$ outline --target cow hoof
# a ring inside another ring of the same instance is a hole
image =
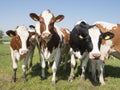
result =
[[[69,77],[68,82],[73,82],[73,77]]]
[[[52,81],[52,85],[55,86],[56,82],[55,84],[55,81]]]
[[[16,82],[16,78],[14,77],[13,76],[11,82]]]
[[[105,84],[106,83],[101,83],[101,86],[104,86]]]
[[[24,79],[24,82],[27,82],[27,79]]]
[[[85,76],[81,76],[81,81],[85,81]]]
[[[45,80],[46,78],[47,77],[42,77],[41,80]]]
[[[16,79],[12,79],[11,82],[16,82]]]

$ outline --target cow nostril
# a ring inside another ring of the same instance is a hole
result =
[[[95,58],[99,58],[101,55],[98,53],[94,53],[93,56]]]
[[[48,33],[43,33],[42,36],[42,38],[47,38],[51,35]]]
[[[24,51],[21,51],[22,56],[23,55],[27,54],[28,51],[26,50],[22,50]]]

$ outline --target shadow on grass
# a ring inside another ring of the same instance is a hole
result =
[[[55,82],[58,82],[60,80],[68,80],[68,77],[70,73],[70,63],[68,62],[66,66],[67,66],[66,70],[64,71],[63,69],[64,65],[62,62],[59,66],[56,74],[57,81]],[[38,63],[33,66],[32,67],[30,71],[27,75],[31,75],[31,78],[38,76],[40,76],[40,79],[42,79],[41,74],[42,76],[42,72],[41,69],[42,69],[39,63]],[[51,72],[52,68],[51,70],[53,62],[50,62],[50,67],[49,67],[47,66],[46,68],[45,72],[46,76],[45,80],[46,79],[50,76],[52,76],[52,70]],[[46,66],[47,64],[46,62]],[[49,69],[50,68],[50,71]]]
[[[41,72],[42,69],[39,63],[38,63],[33,66],[32,67],[29,73],[27,74],[32,76],[30,77],[32,78],[33,77],[40,76],[40,79],[42,79],[41,74],[42,76],[42,70]],[[48,67],[46,67],[45,70],[46,80],[47,78],[48,77],[51,75],[48,71]]]
[[[71,69],[70,65],[70,61],[69,63],[68,61],[66,71],[63,70],[64,64],[60,64],[57,71],[56,75],[57,81],[58,82],[61,80],[66,80],[67,81],[69,77],[70,73],[70,69]],[[120,67],[117,67],[109,65],[105,65],[105,73],[104,74],[105,78],[108,77],[120,78]],[[39,63],[36,64],[32,67],[32,71],[29,72],[28,75],[31,75],[31,79],[33,77],[40,76],[40,80],[41,78],[41,67]],[[90,80],[91,83],[95,86],[99,86],[100,84],[101,83],[97,83],[93,82],[91,73],[88,72],[88,66],[85,74],[86,79]],[[75,78],[80,76],[81,74],[81,69],[80,64],[77,64],[75,68]],[[46,80],[49,76],[52,76],[52,71],[49,71],[48,68],[48,66],[45,71],[46,76]],[[51,68],[53,63],[50,63],[50,70]],[[98,78],[97,79],[98,81]]]
[[[105,77],[109,77],[120,78],[120,67],[116,67],[111,65],[105,65],[105,72],[104,73]]]

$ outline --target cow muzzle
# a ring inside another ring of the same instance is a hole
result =
[[[41,37],[44,39],[50,38],[51,36],[51,34],[49,33],[42,33]]]
[[[89,58],[92,59],[99,59],[101,55],[100,53],[90,53],[90,54]]]
[[[21,50],[20,53],[20,55],[26,55],[28,52],[28,50]]]

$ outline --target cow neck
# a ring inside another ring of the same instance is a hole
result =
[[[48,51],[52,52],[54,48],[57,48],[59,44],[60,40],[60,38],[55,29],[54,30],[52,33],[52,36],[50,40],[47,42],[44,41],[46,40],[41,39],[41,45],[40,43],[41,47],[46,48],[48,48]]]

